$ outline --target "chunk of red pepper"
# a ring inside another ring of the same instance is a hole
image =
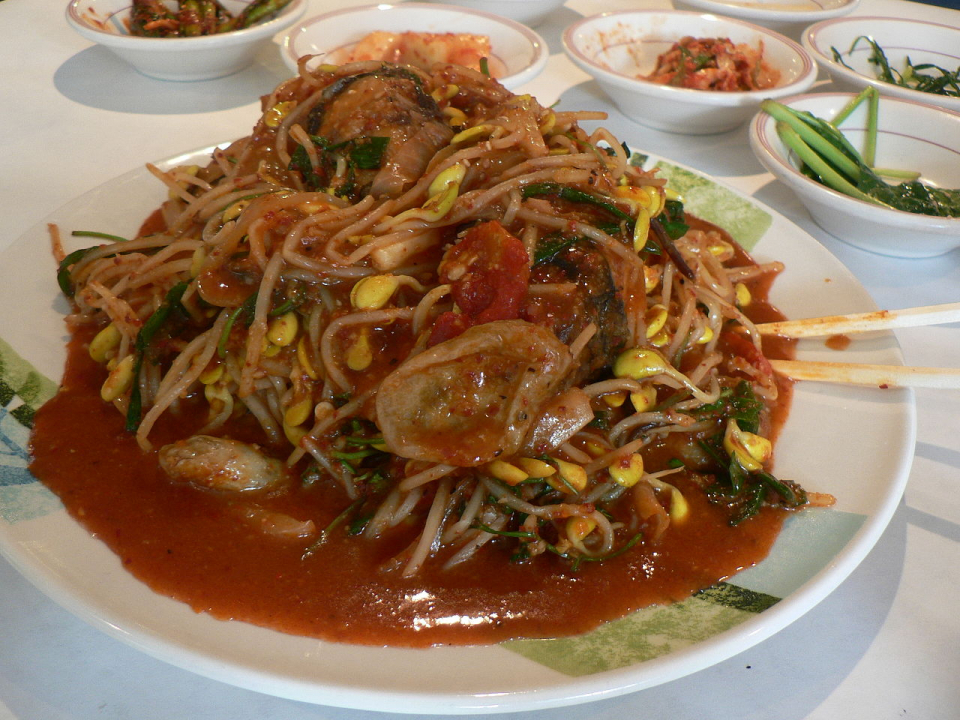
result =
[[[489,221],[470,228],[459,242],[448,250],[440,266],[440,281],[451,285],[451,295],[461,312],[448,311],[440,315],[434,325],[428,342],[431,346],[457,336],[470,327],[498,320],[518,319],[527,291],[530,277],[529,256],[522,242],[510,233],[498,221]]]

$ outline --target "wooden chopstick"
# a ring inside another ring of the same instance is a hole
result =
[[[947,389],[960,389],[960,368],[932,368],[886,365],[854,364],[812,361],[770,360],[770,364],[776,372],[789,379],[870,386],[884,389],[889,388],[912,387]]]
[[[931,325],[960,321],[960,302],[891,311],[885,310],[856,314],[832,316],[760,324],[756,326],[760,334],[795,338],[812,337],[840,334],[850,334],[880,330]]]

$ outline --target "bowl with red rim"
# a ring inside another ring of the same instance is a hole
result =
[[[929,63],[954,74],[960,67],[960,19],[953,25],[903,18],[858,16],[821,21],[808,27],[801,36],[802,44],[839,87],[845,89],[875,87],[880,93],[960,111],[960,96],[923,92],[910,85],[901,85],[882,80],[879,75],[879,66],[871,62],[874,52],[868,38],[876,43],[886,58],[892,71],[905,75],[907,59],[915,66]],[[933,78],[940,78],[940,72],[931,68],[917,70]]]
[[[132,0],[71,0],[66,9],[66,21],[80,35],[106,48],[143,74],[156,79],[179,81],[209,80],[233,74],[251,65],[260,51],[271,42],[276,35],[300,19],[306,10],[307,0],[292,0],[278,13],[244,29],[214,34],[185,37],[144,37],[130,34]],[[253,0],[220,0],[221,4],[234,15],[240,14]]]
[[[552,12],[563,6],[566,0],[447,0],[448,4],[459,6],[474,10],[479,10],[503,16],[531,27],[536,27],[546,21]]]
[[[903,258],[923,258],[939,256],[960,247],[960,218],[920,214],[880,206],[833,190],[802,172],[800,161],[778,136],[775,119],[762,111],[750,122],[750,146],[762,165],[795,193],[818,225],[841,241],[874,253]],[[919,171],[921,182],[941,188],[960,188],[960,113],[904,99],[880,96],[878,112],[875,167]],[[831,122],[855,95],[851,93],[832,92],[801,95],[780,101],[791,108],[809,113]],[[867,133],[867,105],[864,101],[838,128],[860,153]]]
[[[563,34],[564,49],[573,62],[592,76],[621,112],[632,120],[656,129],[685,134],[710,134],[728,131],[739,126],[752,116],[764,99],[785,97],[805,91],[816,80],[817,66],[808,53],[797,43],[768,29],[739,20],[695,12],[650,10],[611,12],[585,18],[570,25]],[[729,91],[698,89],[661,84],[648,79],[660,56],[683,37],[706,38],[726,38],[736,45],[744,44],[761,51],[762,61],[780,74],[775,86],[764,89]]]
[[[858,7],[860,0],[676,0],[683,9],[694,9],[701,12],[708,12],[748,21],[794,37],[804,28],[815,22],[847,15]]]
[[[455,44],[457,35],[481,36],[489,41],[490,55],[487,59],[489,73],[508,89],[513,89],[535,78],[545,67],[549,56],[547,44],[534,30],[508,18],[482,11],[442,4],[406,2],[398,4],[382,4],[340,9],[304,19],[285,34],[282,41],[282,58],[292,72],[297,72],[301,57],[312,56],[305,62],[309,70],[321,64],[342,64],[350,59],[353,48],[372,33],[387,32],[394,34],[417,33],[445,36],[437,45]],[[377,59],[397,62],[395,57],[379,57]]]

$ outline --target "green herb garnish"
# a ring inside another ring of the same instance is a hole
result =
[[[68,297],[73,297],[75,292],[70,268],[81,260],[92,248],[83,248],[70,253],[63,259],[59,265],[57,275],[57,282],[62,292]]]
[[[591,194],[572,187],[553,182],[531,183],[522,189],[521,193],[524,198],[536,197],[546,195],[556,196],[566,201],[593,205],[622,220],[631,224],[635,221],[630,215],[611,203]]]
[[[643,532],[638,532],[628,541],[622,546],[605,555],[599,556],[572,555],[569,553],[560,552],[555,546],[547,543],[547,549],[562,558],[571,560],[571,570],[575,572],[579,570],[580,564],[584,562],[601,562],[612,559],[625,553],[637,544],[643,537]]]
[[[534,533],[525,531],[512,531],[498,530],[481,523],[478,523],[475,527],[485,533],[506,537],[537,540],[538,536]]]
[[[357,169],[378,169],[381,165],[384,153],[389,141],[388,137],[373,136],[354,140],[344,144],[352,143],[349,152],[349,159]]]
[[[710,416],[735,419],[742,430],[754,433],[758,431],[760,423],[760,415],[764,407],[763,402],[756,397],[749,382],[742,379],[735,388],[724,388],[715,402],[701,406],[692,412],[699,418]]]
[[[185,313],[181,303],[181,299],[188,285],[185,281],[173,286],[168,292],[164,300],[154,313],[150,316],[138,332],[134,345],[134,354],[133,380],[125,427],[128,432],[135,432],[141,421],[142,402],[139,383],[139,377],[145,354],[158,331],[164,326],[175,309]]]
[[[319,168],[314,168],[305,147],[299,144],[292,153],[288,169],[300,172],[308,189],[313,190],[325,190],[336,170],[339,159],[346,160],[346,172],[340,186],[334,189],[337,195],[349,197],[356,191],[356,171],[376,169],[381,166],[384,154],[389,143],[389,137],[373,136],[356,138],[335,144],[320,136],[310,135],[310,139],[318,152]]]
[[[239,306],[232,311],[228,317],[223,329],[217,345],[217,355],[222,359],[226,357],[227,351],[227,344],[233,327],[237,320],[243,317],[248,325],[252,322],[258,295],[255,291]]]
[[[70,232],[73,237],[91,237],[108,240],[112,242],[128,242],[128,239],[123,237],[106,233],[95,231],[87,231],[78,230]]]
[[[75,291],[70,268],[81,260],[90,251],[97,249],[97,245],[93,247],[83,248],[74,251],[65,256],[58,266],[57,279],[58,285],[63,293],[68,297],[73,297]],[[128,241],[126,238],[96,231],[88,231],[79,230],[70,232],[73,237],[93,237],[119,243]],[[103,257],[110,257],[113,255],[106,255]]]
[[[335,529],[346,522],[365,502],[365,498],[358,498],[349,505],[334,518],[321,532],[317,540],[306,549],[302,555],[302,559],[305,559],[311,555],[323,544],[327,541]]]
[[[542,237],[537,244],[534,255],[534,266],[549,262],[555,258],[565,250],[584,238],[580,236],[553,234]]]
[[[663,228],[672,240],[677,240],[684,236],[689,229],[689,225],[685,221],[685,216],[683,203],[678,200],[667,200],[664,205],[664,209],[658,217]]]

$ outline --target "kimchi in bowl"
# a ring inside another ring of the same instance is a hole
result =
[[[453,62],[470,67],[472,63],[464,61],[464,57],[486,55],[488,73],[509,90],[530,81],[541,73],[548,59],[547,44],[534,30],[508,18],[481,11],[441,4],[408,2],[400,4],[383,4],[341,9],[307,18],[289,30],[282,40],[282,58],[292,72],[297,72],[300,59],[305,56],[314,56],[305,63],[311,69],[323,63],[336,65],[358,60],[381,60],[429,67],[436,62]],[[378,56],[372,53],[379,47],[385,54]],[[403,47],[417,44],[423,49]],[[358,50],[365,54],[361,57],[354,55]]]
[[[675,11],[626,11],[606,13],[586,18],[569,26],[563,36],[564,49],[572,61],[592,76],[621,112],[632,120],[656,129],[687,134],[711,134],[731,130],[751,117],[765,98],[778,98],[802,92],[811,86],[817,75],[816,64],[804,49],[788,38],[756,25],[714,15]],[[653,80],[660,56],[672,53],[677,57],[686,57],[693,65],[669,76],[667,84]],[[703,40],[728,40],[726,57],[707,62]],[[723,74],[724,65],[741,75],[747,83],[732,83],[733,89],[715,89],[717,76]],[[697,41],[693,46],[678,49],[673,46],[686,38]]]

